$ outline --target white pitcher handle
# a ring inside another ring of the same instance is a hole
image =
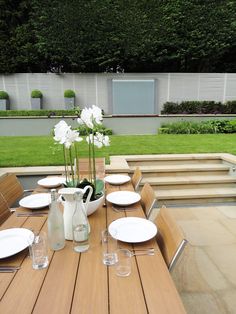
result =
[[[63,205],[65,203],[65,199],[64,201],[62,196],[61,194],[58,198],[58,202],[61,202]]]
[[[90,191],[88,195],[84,204],[86,213],[87,213],[87,210],[88,204],[90,200],[91,196],[93,192],[93,190],[92,186],[89,185],[87,186],[83,189],[83,193],[87,193],[85,192],[89,189]]]

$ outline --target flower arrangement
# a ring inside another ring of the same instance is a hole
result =
[[[91,199],[95,199],[102,191],[104,187],[103,181],[96,178],[95,149],[95,147],[99,148],[110,145],[110,140],[108,136],[103,134],[98,130],[101,128],[103,118],[101,109],[94,105],[90,108],[84,108],[81,113],[80,118],[76,119],[79,125],[78,130],[72,130],[70,126],[63,120],[54,126],[54,140],[63,146],[63,151],[66,179],[66,186],[71,187],[78,187],[83,188],[87,185],[92,185],[94,192]],[[89,168],[88,179],[80,180],[79,171],[79,154],[78,143],[84,139],[80,135],[79,129],[82,128],[86,138],[86,142],[88,143],[88,156]],[[75,163],[77,170],[77,172],[74,166]]]

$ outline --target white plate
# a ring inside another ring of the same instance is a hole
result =
[[[65,184],[65,178],[61,177],[50,177],[42,179],[37,182],[40,186],[44,187],[49,188],[57,187],[63,184],[64,182]]]
[[[109,225],[108,229],[110,234],[116,238],[116,239],[124,242],[133,243],[137,243],[146,241],[154,237],[157,233],[157,228],[155,224],[149,220],[141,218],[135,217],[124,217],[126,218],[121,218],[114,221]]]
[[[114,185],[118,185],[126,183],[130,181],[132,179],[129,176],[125,175],[109,175],[104,178],[105,182],[109,182],[107,183]]]
[[[121,206],[127,206],[135,203],[139,201],[140,201],[141,198],[139,194],[135,192],[129,191],[116,191],[111,193],[106,196],[106,200],[114,204]]]
[[[23,207],[32,209],[41,208],[48,206],[51,202],[51,198],[49,193],[40,193],[36,194],[33,194],[25,197],[19,201],[19,205]]]
[[[5,258],[13,255],[23,250],[28,247],[31,243],[30,242],[30,235],[34,235],[32,231],[24,228],[10,228],[12,229],[8,229],[0,231],[0,258]],[[32,236],[32,240],[33,242],[33,238]]]

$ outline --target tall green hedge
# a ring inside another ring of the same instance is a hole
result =
[[[163,105],[163,109],[160,114],[236,114],[236,100],[232,100],[234,101],[228,101],[224,104],[220,102],[210,101],[184,101],[179,103],[177,102],[167,102]]]

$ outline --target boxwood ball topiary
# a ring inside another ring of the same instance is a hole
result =
[[[9,96],[7,92],[5,91],[0,91],[0,99],[9,99]]]
[[[64,97],[67,98],[74,98],[75,96],[75,92],[73,90],[67,89],[69,90],[65,90],[64,93]]]
[[[31,98],[42,98],[43,95],[41,91],[39,90],[32,90],[31,94]]]

